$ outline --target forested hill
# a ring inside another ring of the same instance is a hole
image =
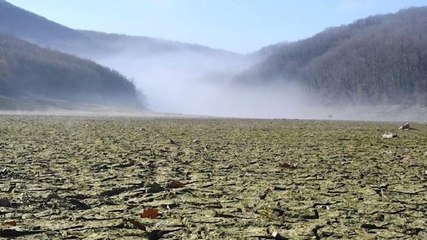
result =
[[[93,104],[103,106],[126,108],[137,108],[141,107],[138,98],[138,94],[133,84],[120,74],[88,60],[83,60],[73,56],[50,50],[45,49],[11,36],[0,35],[0,109],[8,108],[12,108],[9,100],[7,106],[4,105],[4,99],[14,100],[31,99],[53,102],[57,100],[70,103],[83,104]]]
[[[145,56],[147,55],[180,51],[193,52],[199,54],[216,57],[239,57],[238,54],[233,53],[222,50],[213,49],[205,46],[199,45],[139,36],[132,36],[117,34],[109,34],[101,32],[76,30],[69,28],[28,11],[15,6],[3,0],[0,0],[0,33],[12,35],[31,42],[41,46],[50,48],[91,59],[99,57],[112,55],[129,52],[137,56]]]
[[[240,72],[247,64],[247,59],[242,55],[222,50],[215,49],[200,45],[140,36],[132,36],[91,31],[87,31],[72,29],[13,5],[4,0],[0,0],[0,34],[12,35],[42,47],[52,49],[85,58],[116,70],[133,79],[136,87],[144,92],[147,105],[159,111],[169,111],[176,108],[177,103],[184,99],[181,94],[185,85],[191,86],[195,83],[208,82],[212,79],[229,80],[236,72]],[[183,103],[184,107],[192,103]],[[167,106],[158,110],[158,106]],[[184,91],[190,91],[187,87]]]
[[[45,18],[31,13],[23,9],[17,7],[3,0],[0,0],[0,32],[6,34],[14,35],[20,38],[37,42],[44,42],[44,44],[50,44],[56,42],[60,39],[65,39],[74,40],[79,39],[83,36],[74,30],[51,21]]]
[[[369,17],[344,26],[330,28],[308,39],[286,44],[273,48],[273,52],[263,61],[236,77],[238,83],[246,85],[259,85],[294,82],[300,83],[313,93],[317,93],[330,101],[361,104],[396,104],[427,105],[427,7],[406,9],[394,14],[380,15]]]

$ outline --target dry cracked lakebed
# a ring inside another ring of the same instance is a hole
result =
[[[414,123],[414,130],[406,131],[398,130],[398,123],[339,122],[335,121],[260,120],[100,118],[93,117],[0,116],[0,238],[37,239],[343,239],[427,239],[427,125]],[[394,131],[398,136],[387,140],[381,136],[388,131]]]

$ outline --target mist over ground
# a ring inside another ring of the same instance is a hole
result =
[[[420,119],[426,122],[427,94],[426,13],[427,7],[412,8],[391,14],[373,16],[337,27],[331,27],[308,38],[293,42],[282,42],[262,47],[259,51],[244,55],[197,44],[147,37],[72,29],[0,0],[0,33],[17,37],[4,42],[10,45],[3,50],[10,56],[11,50],[25,52],[10,59],[0,59],[0,74],[3,78],[0,88],[0,104],[3,110],[54,110],[103,111],[105,105],[111,108],[111,112],[132,110],[141,111],[150,109],[154,112],[188,115],[228,117],[376,120]],[[67,55],[58,58],[61,51],[85,59],[80,59]],[[143,104],[139,102],[139,94],[135,87],[143,94]],[[14,46],[20,42],[29,49]],[[110,67],[110,69],[103,68],[95,63]]]
[[[301,89],[295,86],[284,86],[242,87],[232,83],[233,77],[251,65],[254,61],[221,57],[204,56],[193,52],[180,51],[171,53],[158,54],[146,57],[136,57],[129,53],[123,53],[119,55],[106,58],[100,58],[95,60],[112,68],[116,69],[132,79],[136,86],[143,91],[145,103],[149,109],[158,112],[226,117],[267,118],[310,117],[310,113],[304,116],[307,107],[314,105]]]
[[[413,120],[424,121],[423,108],[416,107],[406,108],[402,106],[396,106],[354,105],[331,101],[325,103],[322,98],[312,92],[306,91],[304,87],[288,82],[284,84],[275,83],[260,85],[240,85],[233,82],[236,75],[255,64],[259,59],[238,58],[219,56],[208,56],[190,51],[174,51],[140,57],[130,52],[124,52],[106,57],[92,57],[95,61],[119,71],[131,79],[144,95],[144,102],[149,109],[155,112],[200,116],[250,118],[265,118],[269,119],[280,118],[303,119],[366,120],[405,121]]]

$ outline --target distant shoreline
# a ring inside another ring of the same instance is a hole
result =
[[[14,116],[12,115],[19,116],[59,116],[68,117],[66,116],[75,117],[124,117],[147,118],[210,118],[206,116],[186,115],[182,114],[164,113],[154,112],[150,111],[130,112],[122,111],[124,112],[114,111],[65,111],[67,110],[61,111],[52,111],[48,110],[44,111],[18,111],[20,110],[12,111],[7,111],[0,110],[0,116]]]
[[[32,111],[24,110],[0,110],[0,116],[38,116],[79,117],[134,118],[158,118],[191,119],[213,119],[270,120],[312,120],[351,121],[387,122],[408,122],[427,123],[427,107],[414,106],[408,107],[397,105],[395,106],[344,106],[333,108],[318,108],[314,107],[303,116],[273,117],[247,116],[217,116],[199,115],[172,113],[155,112],[150,110],[132,111],[119,111],[112,109],[107,109],[96,111],[74,110],[36,110]]]

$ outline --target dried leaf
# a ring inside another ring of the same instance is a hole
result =
[[[158,209],[154,208],[146,208],[148,209],[144,209],[140,214],[141,218],[147,218],[154,219],[158,218],[159,214],[159,213]]]
[[[6,220],[3,224],[3,225],[13,227],[13,226],[17,226],[17,224],[15,220]]]
[[[186,184],[179,181],[174,180],[170,182],[169,182],[167,186],[169,188],[181,188],[185,187]]]

